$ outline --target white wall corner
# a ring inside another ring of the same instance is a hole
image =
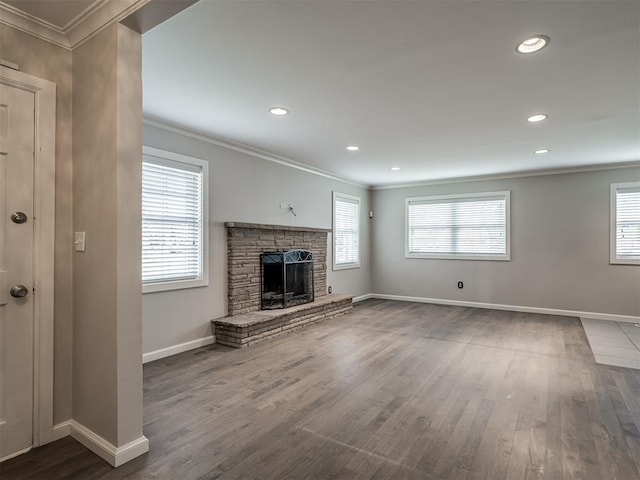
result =
[[[73,420],[69,421],[70,436],[114,467],[117,467],[149,451],[149,444],[148,440],[144,435],[120,447],[116,447],[106,440],[81,424]]]
[[[209,336],[168,347],[145,353],[144,353],[142,358],[143,364],[174,355],[197,348],[215,343],[215,336]]]

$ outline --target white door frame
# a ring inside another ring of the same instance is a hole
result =
[[[53,358],[54,336],[54,245],[55,223],[55,148],[56,116],[56,84],[31,75],[0,66],[0,83],[34,93],[35,102],[34,190],[34,379],[33,445],[38,446],[53,440]],[[10,288],[7,284],[0,288]]]

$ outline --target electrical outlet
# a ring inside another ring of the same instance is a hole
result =
[[[332,292],[332,286],[328,286],[328,293],[331,294]]]
[[[459,281],[457,284],[458,288],[460,289],[464,288],[462,287],[464,286],[462,281]]]

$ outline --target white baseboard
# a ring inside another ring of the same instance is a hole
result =
[[[143,436],[120,447],[116,447],[111,443],[76,421],[70,419],[69,424],[71,436],[80,443],[113,466],[117,467],[149,451],[149,443],[147,438]]]
[[[499,310],[503,310],[520,312],[575,317],[622,322],[640,323],[640,317],[623,315],[568,310],[510,305],[465,301],[419,297],[395,295],[379,294],[373,293],[362,297],[400,301],[446,305]]]
[[[55,441],[60,439],[71,435],[71,420],[68,420],[57,424],[53,426],[52,440],[50,441]]]
[[[640,317],[636,316],[629,316],[613,314],[596,313],[588,312],[578,312],[580,317],[586,319],[605,320],[610,321],[621,322],[636,323],[640,323]]]
[[[211,344],[215,342],[215,337],[213,336],[206,337],[179,344],[146,353],[144,353],[142,358],[143,364],[180,353]]]
[[[142,436],[120,447],[116,447],[115,460],[113,466],[117,467],[126,463],[148,452],[149,450],[149,441],[143,434]]]
[[[353,296],[352,303],[356,303],[372,298],[374,298],[374,294],[369,293],[369,294],[362,295],[354,297]]]
[[[116,447],[109,442],[86,427],[74,420],[69,420],[55,425],[53,428],[53,441],[70,436],[113,466],[117,467],[145,453],[149,450],[149,445],[148,440],[144,435],[139,438],[120,447]]]
[[[28,447],[24,449],[23,449],[0,458],[0,463],[4,462],[13,458],[17,457],[30,451],[33,447]]]

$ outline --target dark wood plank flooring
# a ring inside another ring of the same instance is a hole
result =
[[[579,321],[574,318],[374,300],[356,305],[352,314],[324,322],[242,351],[220,346],[206,347],[145,365],[145,431],[152,451],[115,470],[68,437],[0,465],[1,480],[66,479],[334,479],[535,479],[640,480],[640,371],[596,364]]]

